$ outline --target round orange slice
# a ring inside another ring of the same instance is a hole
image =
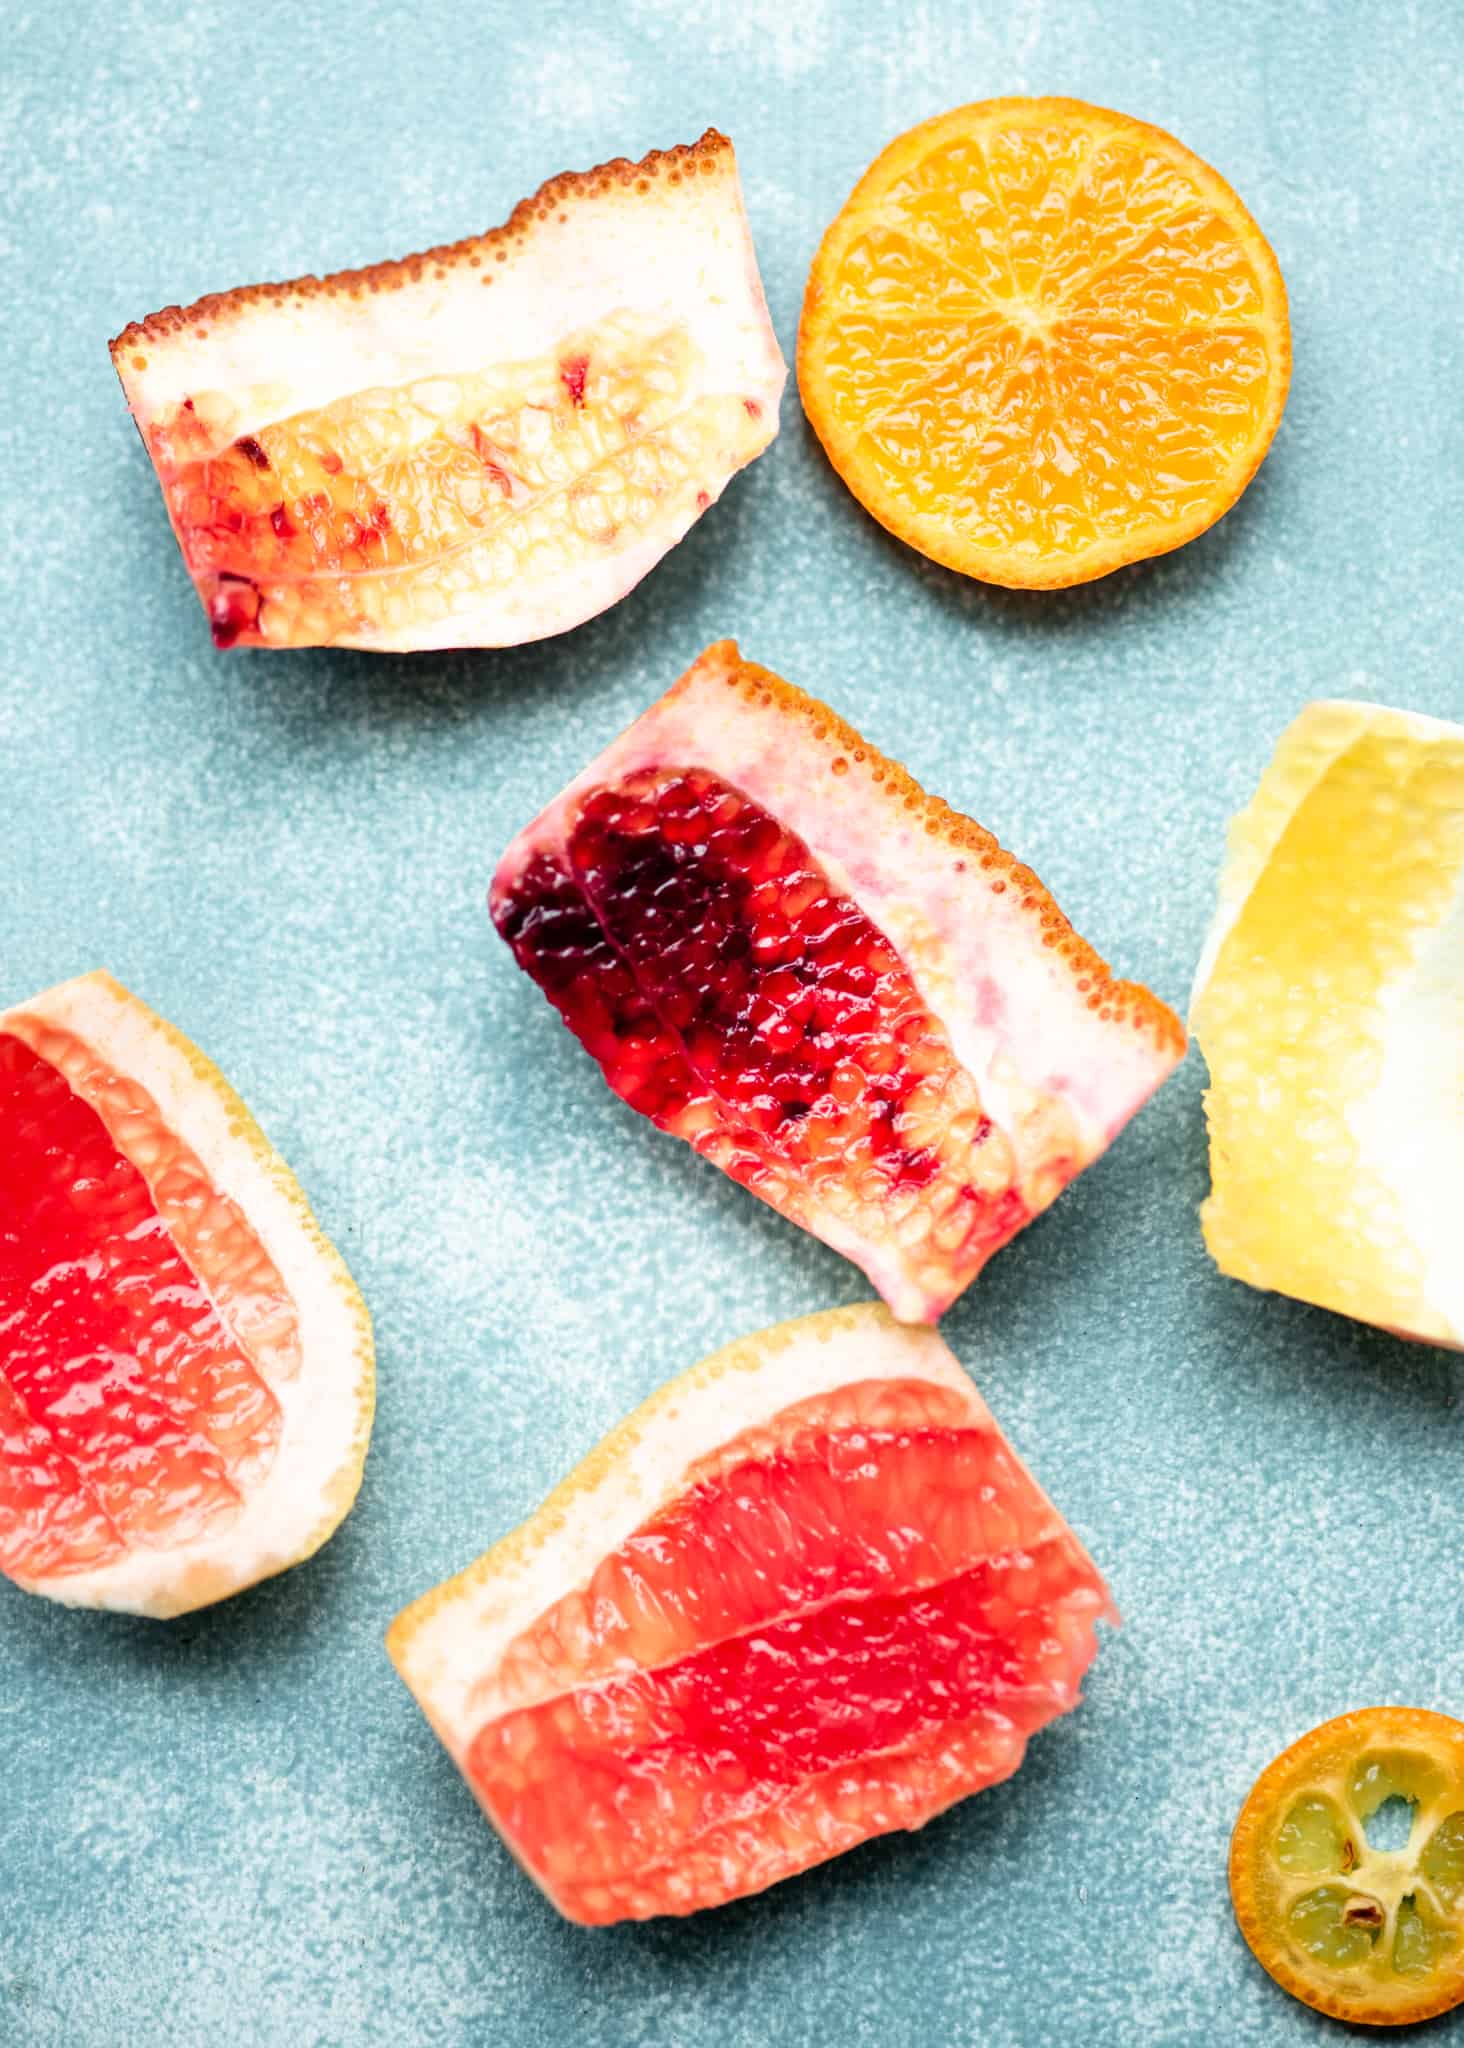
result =
[[[1312,1729],[1265,1769],[1240,1811],[1230,1851],[1230,1886],[1240,1928],[1261,1965],[1293,1996],[1331,2017],[1376,2026],[1403,2025],[1436,2016],[1464,2002],[1464,1723],[1433,1711],[1377,1706],[1345,1715]],[[1403,1824],[1397,1846],[1381,1846],[1381,1809],[1395,1808]]]
[[[959,108],[902,134],[873,163],[824,237],[808,278],[796,362],[804,408],[834,467],[865,508],[890,531],[941,564],[987,582],[1033,589],[1075,584],[1182,545],[1210,527],[1239,497],[1267,452],[1282,413],[1291,369],[1285,284],[1266,238],[1224,179],[1171,136],[1131,117],[1068,99],[1000,99]]]
[[[24,1588],[66,1603],[168,1617],[210,1603],[311,1555],[339,1525],[357,1493],[374,1409],[370,1318],[338,1254],[323,1238],[297,1184],[229,1085],[196,1048],[104,973],[63,984],[0,1016],[0,1570]]]
[[[1018,1770],[1029,1737],[1077,1704],[1108,1593],[1081,1544],[1015,1456],[977,1392],[934,1331],[897,1325],[883,1308],[865,1304],[791,1321],[730,1346],[668,1384],[598,1447],[521,1528],[399,1616],[387,1639],[392,1659],[508,1847],[561,1913],[586,1925],[688,1912],[761,1890],[877,1835],[911,1827]]]

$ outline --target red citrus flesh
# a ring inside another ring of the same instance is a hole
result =
[[[501,933],[622,1098],[786,1215],[859,1263],[902,1320],[934,1321],[1001,1247],[1097,1156],[1184,1054],[1178,1019],[1141,986],[1115,980],[1039,883],[981,827],[923,791],[827,708],[723,643],[716,644],[513,841],[495,873],[490,908]]]
[[[246,1221],[211,1189],[196,1159],[167,1127],[144,1089],[109,1072],[67,1032],[40,1027],[0,1033],[0,1571],[34,1580],[90,1569],[137,1547],[170,1546],[233,1520],[246,1490],[272,1462],[281,1430],[278,1404],[236,1331],[250,1326],[278,1365],[291,1365],[298,1340],[288,1296]],[[126,1130],[126,1152],[113,1134]]]
[[[693,1910],[759,1889],[878,1833],[917,1826],[955,1800],[1013,1773],[1032,1733],[1075,1704],[1107,1596],[1097,1570],[992,1428],[973,1427],[965,1399],[938,1385],[870,1380],[786,1409],[690,1474],[688,1487],[602,1561],[586,1587],[564,1597],[510,1646],[495,1675],[500,1698],[523,1699],[478,1728],[464,1762],[476,1792],[520,1859],[566,1915],[591,1924]]]
[[[542,854],[498,901],[497,920],[520,965],[540,984],[624,1100],[692,1144],[714,1135],[732,1177],[760,1193],[774,1185],[780,1168],[814,1185],[861,1172],[879,1195],[919,1189],[941,1214],[935,1241],[957,1266],[977,1266],[1028,1219],[1018,1190],[972,1185],[971,1155],[992,1133],[984,1118],[970,1135],[922,1109],[959,1088],[961,1076],[944,1028],[922,1003],[898,954],[854,903],[837,892],[806,845],[750,799],[705,769],[672,768],[634,776],[587,799],[559,857]],[[917,1141],[911,1127],[928,1126],[928,1142]]]

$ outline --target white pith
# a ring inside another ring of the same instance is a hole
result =
[[[700,765],[732,784],[804,839],[828,877],[894,944],[924,1004],[945,1026],[956,1058],[975,1080],[983,1110],[1014,1145],[1017,1185],[1029,1189],[1043,1153],[1024,1142],[1024,1116],[1055,1098],[1072,1119],[1076,1171],[1096,1158],[1178,1062],[1179,1054],[1129,1025],[1115,1027],[1089,1009],[1070,968],[1042,940],[1015,887],[996,895],[976,856],[925,830],[923,813],[908,810],[903,795],[835,738],[816,739],[808,721],[776,703],[763,707],[733,685],[738,663],[716,647],[579,775],[511,844],[499,865],[494,894],[509,886],[535,852],[561,848],[589,791],[647,768]],[[920,1319],[931,1311],[890,1245],[867,1239],[820,1215],[818,1234],[864,1268],[899,1315]]]
[[[90,1570],[16,1581],[61,1603],[168,1617],[240,1590],[313,1552],[340,1521],[356,1493],[372,1414],[373,1350],[369,1320],[339,1256],[320,1233],[283,1161],[262,1149],[256,1130],[243,1129],[240,1109],[191,1047],[107,974],[95,973],[59,985],[0,1016],[0,1032],[35,1018],[72,1032],[151,1095],[164,1119],[198,1156],[215,1186],[245,1214],[292,1296],[299,1320],[302,1365],[295,1377],[269,1383],[282,1412],[276,1456],[229,1529],[166,1549],[135,1548],[116,1561]]]
[[[132,411],[144,433],[190,396],[206,420],[218,398],[219,445],[355,393],[471,372],[552,352],[568,337],[622,311],[684,326],[693,341],[700,374],[686,399],[725,396],[761,407],[759,428],[722,448],[701,482],[710,503],[734,473],[775,438],[786,369],[767,312],[731,144],[726,144],[707,175],[695,162],[675,186],[664,175],[599,191],[581,185],[549,217],[533,219],[499,262],[500,246],[486,240],[480,267],[423,260],[420,276],[393,289],[241,302],[180,332],[142,339],[118,351],[117,367]],[[471,607],[417,626],[341,635],[332,643],[382,651],[515,644],[569,629],[622,597],[683,536],[700,512],[693,508],[677,520],[544,581],[487,589]]]
[[[1464,871],[1462,867],[1446,917],[1420,935],[1408,973],[1388,985],[1381,998],[1383,1063],[1376,1087],[1354,1106],[1348,1119],[1366,1162],[1392,1189],[1424,1268],[1423,1298],[1442,1319],[1453,1344],[1464,1347],[1464,1116]]]
[[[1396,1202],[1424,1267],[1423,1302],[1444,1324],[1448,1341],[1464,1347],[1464,1269],[1457,1222],[1464,1202],[1464,872],[1461,866],[1449,908],[1430,926],[1413,926],[1412,956],[1405,971],[1394,975],[1381,992],[1374,1029],[1383,1047],[1382,1066],[1374,1087],[1344,1104],[1349,1127],[1359,1146],[1359,1169],[1383,1184]],[[1280,739],[1250,803],[1235,822],[1219,882],[1219,897],[1196,973],[1191,1002],[1192,1012],[1209,986],[1222,950],[1291,821],[1337,759],[1370,732],[1422,745],[1464,741],[1464,726],[1367,701],[1319,700],[1306,706]]]
[[[508,1646],[562,1596],[585,1585],[600,1562],[681,1490],[687,1469],[734,1437],[803,1400],[865,1379],[919,1379],[957,1392],[973,1426],[997,1432],[990,1410],[936,1331],[897,1323],[881,1305],[863,1304],[773,1326],[715,1354],[667,1385],[597,1448],[521,1529],[400,1615],[387,1640],[394,1662],[448,1751],[461,1766],[476,1733],[510,1702],[495,1695],[494,1673]]]

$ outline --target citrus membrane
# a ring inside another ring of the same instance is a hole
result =
[[[695,145],[552,180],[489,234],[370,269],[228,292],[136,322],[111,343],[113,360],[162,486],[174,530],[220,646],[338,644],[380,649],[507,644],[565,630],[615,601],[640,579],[774,435],[785,372],[762,297],[731,144],[711,130]]]
[[[1067,99],[1000,99],[957,108],[896,138],[867,171],[825,235],[810,272],[798,338],[798,377],[805,410],[833,465],[864,507],[894,534],[943,564],[984,581],[1034,588],[1072,584],[1181,545],[1212,525],[1239,497],[1267,452],[1285,404],[1290,372],[1289,318],[1281,273],[1261,231],[1224,179],[1170,135],[1130,117]]]
[[[369,1318],[338,1256],[321,1236],[299,1189],[233,1092],[200,1053],[103,973],[63,984],[0,1017],[0,1570],[23,1586],[67,1603],[167,1615],[205,1604],[311,1554],[339,1524],[358,1488],[374,1402]]]
[[[877,1834],[917,1826],[959,1798],[1013,1774],[1033,1733],[1075,1705],[1108,1594],[1090,1558],[1022,1466],[942,1341],[867,1304],[786,1323],[729,1347],[673,1381],[601,1444],[521,1529],[400,1615],[387,1640],[392,1658],[505,1843],[563,1914],[587,1924],[691,1911],[759,1890]]]
[[[1232,824],[1217,910],[1197,974],[1190,1015],[1211,1072],[1207,1096],[1212,1190],[1201,1212],[1207,1245],[1224,1273],[1434,1343],[1464,1346],[1464,1268],[1456,1224],[1464,1198],[1464,727],[1381,706],[1322,701],[1307,706],[1282,737],[1249,806]]]
[[[935,1319],[999,1248],[1099,1154],[1183,1055],[1184,1032],[1166,1007],[1139,985],[1114,981],[1037,880],[976,824],[925,793],[828,709],[719,642],[516,839],[500,861],[490,900],[499,931],[624,1100],[861,1266],[901,1318]]]
[[[1347,1714],[1313,1729],[1266,1768],[1241,1809],[1231,1847],[1229,1883],[1242,1932],[1263,1967],[1291,1994],[1332,2017],[1374,2025],[1404,2024],[1432,2017],[1464,2002],[1464,1722],[1416,1708],[1378,1707]],[[1378,1846],[1384,1808],[1404,1810],[1399,1846]]]

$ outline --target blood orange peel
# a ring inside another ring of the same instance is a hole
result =
[[[489,234],[367,269],[221,293],[130,325],[111,345],[114,363],[163,488],[174,529],[220,646],[342,644],[381,650],[511,644],[566,630],[614,602],[636,584],[774,435],[785,369],[766,313],[731,144],[712,129],[697,144],[552,179]]]
[[[1464,1723],[1439,1713],[1387,1705],[1344,1714],[1309,1731],[1263,1770],[1237,1817],[1229,1859],[1230,1890],[1241,1931],[1262,1967],[1292,1996],[1333,2018],[1373,2026],[1406,2025],[1429,2019],[1464,2003]],[[1369,1824],[1391,1800],[1407,1806],[1407,1838],[1395,1849],[1374,1844]]]
[[[1174,1015],[1142,986],[1114,980],[1037,879],[980,826],[926,793],[829,710],[720,641],[509,846],[494,879],[491,903],[497,927],[623,1098],[860,1266],[902,1319],[935,1320],[997,1250],[1100,1153],[1184,1054],[1184,1034]]]
[[[199,1050],[103,972],[62,984],[0,1016],[0,1569],[26,1589],[68,1603],[168,1617],[220,1599],[313,1554],[344,1518],[358,1491],[374,1406],[370,1318],[339,1256],[323,1237],[297,1184],[233,1090]]]
[[[810,270],[797,347],[803,406],[835,469],[862,505],[891,532],[945,566],[996,585],[1047,589],[1088,580],[1187,543],[1225,514],[1252,479],[1276,432],[1290,383],[1291,347],[1285,284],[1266,238],[1227,182],[1172,136],[1132,117],[1074,100],[1008,98],[962,106],[899,135],[871,165],[826,233]]]
[[[811,1316],[743,1339],[671,1382],[606,1439],[517,1532],[403,1612],[387,1636],[392,1659],[508,1847],[563,1914],[589,1924],[696,1910],[762,1889],[877,1834],[918,1826],[956,1800],[1013,1774],[1033,1733],[1076,1704],[1099,1616],[1113,1614],[1097,1569],[1005,1441],[980,1397],[935,1332],[900,1326],[874,1304]]]

